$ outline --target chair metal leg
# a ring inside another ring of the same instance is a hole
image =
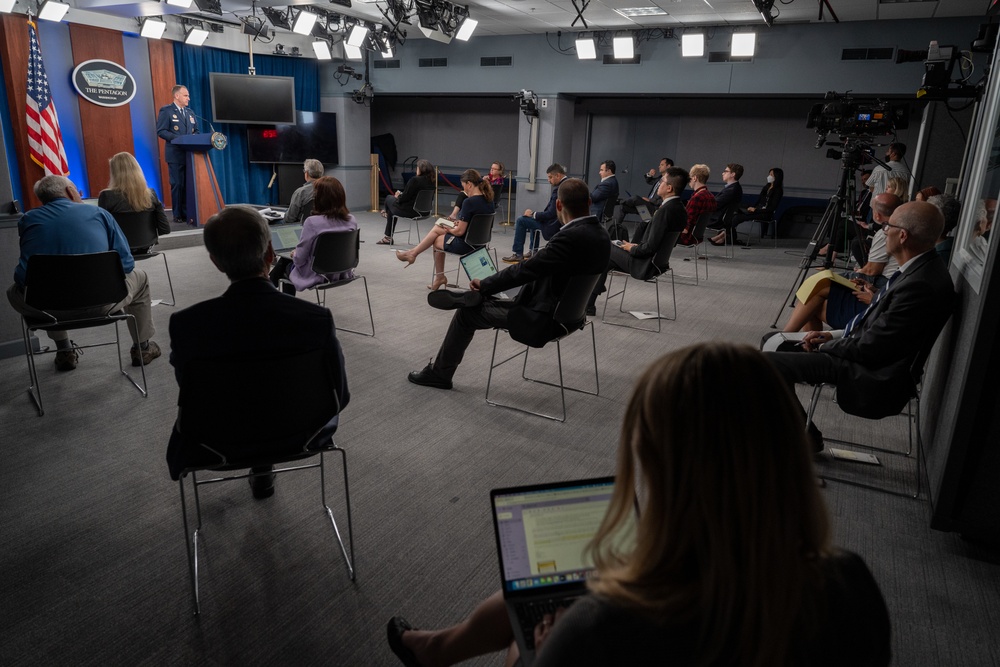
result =
[[[368,290],[366,276],[356,276],[362,280],[365,292],[371,327],[371,333],[349,329],[338,326],[336,331],[351,333],[371,337],[375,337],[375,329],[369,291]],[[319,289],[313,289],[316,293],[317,303],[325,308],[325,295],[327,290]],[[320,300],[320,293],[322,293],[322,303]]]
[[[117,320],[115,324],[116,339],[118,354],[118,358],[120,371],[141,394],[144,398],[148,397],[148,387],[145,372],[145,362],[139,365],[142,378],[142,385],[141,387],[123,367],[120,342],[120,335]],[[134,317],[129,314],[126,321],[131,323],[136,333],[135,339],[138,340],[138,334],[137,323]],[[140,350],[140,360],[141,358],[141,348]]]
[[[624,298],[630,276],[626,274],[620,274],[625,276],[625,283],[621,291],[612,293],[610,287],[613,283],[613,278],[617,272],[610,272],[607,294],[602,312],[602,323],[643,331],[654,331],[647,328],[606,319],[606,311],[609,300],[620,296],[619,312],[624,314]],[[655,332],[659,334],[662,330],[661,320],[666,319],[674,322],[677,317],[676,290],[673,270],[669,269],[671,281],[673,304],[673,313],[672,317],[661,316],[661,308],[659,294],[659,276],[642,282],[655,284],[656,311],[657,315]]]
[[[166,273],[168,280],[168,284],[171,296],[171,301],[168,302],[161,300],[162,305],[176,306],[176,301],[173,288],[167,260],[166,256],[163,252],[159,252],[160,256],[163,257]]]
[[[189,531],[184,485],[184,475],[178,480],[181,500],[182,517],[185,539],[185,543],[194,609],[194,615],[200,615],[200,597],[198,581],[198,556],[197,552],[198,536],[201,526],[201,518],[197,487],[196,473],[192,473],[192,478],[196,508],[197,526],[193,534]]]
[[[31,347],[30,338],[30,331],[22,317],[22,329],[24,341],[26,358],[29,372],[29,387],[27,391],[31,400],[35,407],[39,417],[44,415],[44,411],[40,394],[40,390],[34,358],[34,353]]]
[[[346,457],[346,451],[342,448],[335,446],[334,451],[341,453],[343,469],[347,519],[348,536],[350,544],[350,554],[345,546],[340,532],[332,511],[329,507],[326,498],[325,475],[325,464],[324,453],[320,451],[320,463],[321,499],[324,510],[331,523],[342,554],[344,558],[351,581],[355,581],[353,535],[352,518]]]

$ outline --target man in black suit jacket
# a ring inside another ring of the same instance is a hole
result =
[[[183,150],[171,143],[176,137],[198,133],[195,114],[188,108],[190,97],[187,87],[176,84],[172,89],[173,103],[160,107],[157,118],[157,135],[165,141],[164,153],[169,172],[174,222],[188,222],[186,206],[186,156]]]
[[[657,267],[653,265],[653,259],[662,248],[670,233],[683,231],[687,222],[686,208],[679,196],[685,189],[690,177],[687,170],[670,166],[661,180],[656,194],[663,202],[656,211],[640,244],[625,242],[611,247],[609,266],[596,286],[587,307],[587,315],[596,315],[596,298],[606,290],[607,272],[613,270],[621,271],[644,280],[665,270],[665,266]]]
[[[568,178],[558,188],[557,212],[561,227],[546,245],[529,259],[482,280],[472,280],[469,288],[485,297],[478,305],[459,309],[454,316],[435,360],[420,371],[410,372],[408,380],[419,385],[448,389],[452,388],[452,378],[477,330],[500,327],[508,329],[512,338],[537,348],[562,334],[564,330],[551,319],[571,277],[598,274],[607,267],[610,250],[609,236],[595,217],[587,215],[590,200],[587,185],[580,179]],[[515,299],[509,302],[494,300],[487,297],[517,286],[524,286]]]
[[[733,219],[741,206],[743,193],[739,180],[744,172],[743,166],[737,163],[728,163],[722,173],[722,177],[725,187],[715,196],[717,213],[716,218],[718,224],[725,230],[731,230],[733,225]],[[725,240],[725,234],[719,234],[711,239],[718,244]]]
[[[619,195],[619,186],[615,175],[616,167],[614,161],[608,160],[600,164],[599,173],[602,180],[593,190],[590,195],[591,199],[590,214],[603,222],[609,206],[613,210]]]
[[[899,413],[914,393],[916,379],[911,369],[922,372],[922,364],[956,304],[954,286],[946,266],[933,248],[943,228],[943,218],[938,208],[926,202],[911,202],[898,207],[885,225],[888,252],[899,261],[900,267],[868,309],[853,320],[844,331],[815,331],[807,333],[801,341],[802,352],[773,352],[767,354],[793,389],[796,382],[837,384],[838,403],[845,412],[868,418],[879,418]],[[817,452],[822,449],[822,434],[810,423],[809,428]]]
[[[331,370],[341,409],[350,401],[342,350],[336,336],[332,315],[328,309],[280,293],[268,280],[268,271],[274,259],[267,223],[257,211],[247,206],[230,206],[211,218],[204,228],[204,243],[213,263],[230,278],[231,285],[222,296],[207,300],[175,313],[170,318],[170,359],[179,385],[186,368],[201,361],[222,356],[244,358],[251,365],[257,355],[288,354],[326,349],[336,361]],[[183,467],[183,437],[174,429],[168,446],[167,459],[172,478],[177,479]],[[273,476],[253,477],[254,497],[265,498],[273,494]],[[317,440],[330,436],[336,431],[338,420],[335,416],[323,430]],[[295,377],[289,377],[284,381],[283,391],[296,392]],[[265,392],[274,378],[261,378],[261,391]],[[267,468],[253,472],[268,472]]]

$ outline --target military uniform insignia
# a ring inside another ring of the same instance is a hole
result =
[[[179,131],[179,127],[178,125],[174,125],[173,127],[173,131]]]
[[[178,120],[178,118],[177,114],[173,114],[172,117],[173,120]]]

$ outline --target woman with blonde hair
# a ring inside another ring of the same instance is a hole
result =
[[[131,153],[121,152],[109,159],[110,177],[108,188],[99,193],[98,206],[112,213],[127,213],[153,210],[155,218],[157,233],[161,235],[169,234],[171,230],[162,204],[155,193],[147,184],[139,164]],[[150,248],[132,248],[133,252],[139,254],[147,252]]]
[[[897,195],[903,204],[909,201],[909,180],[901,177],[893,177],[888,179],[888,180],[885,192]]]
[[[476,214],[494,214],[492,185],[474,169],[467,169],[461,176],[463,191],[467,197],[464,201],[458,215],[447,219],[454,224],[450,227],[437,222],[417,246],[407,251],[396,250],[396,257],[406,263],[407,267],[413,263],[417,256],[432,246],[438,250],[461,254],[465,254],[476,250],[463,241],[469,223]],[[444,254],[434,252],[434,279],[427,289],[436,290],[448,283],[444,273]]]
[[[882,594],[860,556],[831,547],[829,519],[818,490],[800,409],[776,369],[755,349],[723,343],[705,343],[675,351],[654,362],[639,379],[626,408],[617,455],[615,492],[589,550],[596,568],[588,593],[569,608],[547,615],[535,629],[536,665],[743,665],[757,667],[803,665],[888,665],[891,657],[889,620]],[[507,665],[518,658],[502,596],[498,593],[484,601],[463,624],[432,632],[414,630],[401,616],[389,620],[389,645],[405,665],[428,667],[451,664],[488,651],[509,649]],[[720,400],[733,407],[719,419],[691,419],[690,414],[705,414]],[[634,526],[634,540],[619,539]]]

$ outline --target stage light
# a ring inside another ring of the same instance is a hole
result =
[[[577,52],[578,59],[597,59],[595,40],[591,37],[586,38],[578,38],[575,43]]]
[[[57,22],[61,21],[69,10],[70,5],[56,0],[45,0],[38,9],[38,16],[40,19]]]
[[[345,41],[343,45],[344,49],[345,55],[348,60],[362,60],[362,52],[360,48],[349,44]]]
[[[303,35],[310,35],[318,17],[316,14],[302,10],[300,10],[292,26],[292,32]]]
[[[705,48],[705,37],[704,33],[686,33],[682,35],[682,57],[703,57]]]
[[[461,24],[455,38],[461,41],[468,41],[478,25],[478,21],[467,17]]]
[[[165,31],[166,27],[166,23],[161,20],[153,18],[147,18],[142,22],[140,34],[143,37],[151,39],[160,39]]]
[[[332,60],[332,54],[328,43],[323,40],[313,41],[312,45],[315,55],[318,60]]]
[[[185,32],[185,36],[184,43],[188,45],[197,46],[203,45],[209,35],[209,31],[197,26],[193,26]]]
[[[363,46],[369,30],[364,24],[356,24],[351,30],[348,38],[345,42],[350,46],[359,48]]]
[[[734,57],[753,57],[755,53],[755,43],[756,33],[750,32],[748,33],[734,33],[732,36],[730,55]]]
[[[167,4],[184,8],[190,8],[194,0],[166,0]]]
[[[11,13],[15,4],[16,4],[16,0],[0,0],[0,13]]]
[[[261,10],[274,27],[287,30],[291,30],[291,24],[286,10],[280,10],[268,7],[263,7]]]
[[[613,38],[613,44],[614,58],[620,60],[628,60],[635,58],[634,43],[634,38],[630,35]]]

